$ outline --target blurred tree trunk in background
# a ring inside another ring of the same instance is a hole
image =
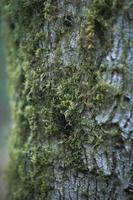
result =
[[[132,141],[133,137],[133,46],[133,2],[129,0],[124,1],[116,0],[35,0],[31,1],[25,0],[4,0],[3,11],[7,27],[6,35],[9,59],[10,90],[11,91],[13,124],[12,133],[12,146],[11,161],[9,172],[9,200],[15,200],[85,200],[133,200],[133,145]]]

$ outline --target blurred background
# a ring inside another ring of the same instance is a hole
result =
[[[6,188],[5,174],[4,172],[8,163],[9,159],[8,150],[8,140],[10,125],[10,118],[9,99],[8,95],[7,78],[8,80],[6,69],[6,60],[4,46],[2,38],[0,36],[0,200],[5,200]]]

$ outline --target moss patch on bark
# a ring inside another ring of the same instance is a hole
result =
[[[62,53],[60,40],[63,36],[69,38],[74,20],[69,14],[64,13],[63,22],[61,27],[57,26],[55,43],[52,48],[55,49],[55,57],[52,65],[50,66],[45,54],[49,45],[53,45],[49,40],[49,32],[44,31],[44,28],[48,28],[49,24],[58,20],[59,8],[56,1],[48,0],[36,0],[32,1],[24,0],[20,1],[16,0],[6,0],[4,8],[6,22],[8,29],[6,37],[8,40],[9,68],[12,105],[13,126],[12,130],[11,143],[12,148],[11,161],[9,172],[10,187],[9,192],[9,199],[16,200],[21,200],[23,199],[30,200],[35,198],[39,200],[48,198],[48,192],[53,189],[52,185],[53,173],[52,168],[58,160],[62,160],[64,169],[73,168],[78,171],[86,171],[87,168],[82,161],[83,144],[89,143],[95,149],[112,135],[117,136],[119,131],[113,132],[108,132],[105,126],[96,125],[95,118],[101,106],[113,96],[117,96],[120,91],[109,85],[100,79],[103,67],[98,65],[102,57],[106,55],[111,48],[111,35],[112,25],[118,11],[121,6],[119,1],[93,0],[85,12],[83,22],[80,18],[80,24],[81,28],[79,36],[79,51],[84,58],[82,63],[78,69],[72,62],[69,66],[64,67],[61,59]],[[98,44],[103,47],[99,54],[96,53]],[[91,113],[91,119],[85,115],[86,111]],[[106,37],[110,38],[108,45],[106,42]],[[90,134],[86,134],[86,128]],[[58,144],[58,148],[53,145]],[[46,26],[44,27],[44,21]]]

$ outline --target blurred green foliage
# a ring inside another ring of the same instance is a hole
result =
[[[0,149],[4,147],[7,142],[7,138],[9,130],[10,122],[10,113],[8,100],[7,87],[7,81],[6,64],[4,50],[2,39],[0,37]]]

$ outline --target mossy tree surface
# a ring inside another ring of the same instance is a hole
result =
[[[8,27],[6,36],[8,40],[9,68],[10,82],[12,105],[13,124],[11,140],[12,148],[10,169],[9,172],[9,200],[16,200],[103,200],[129,200],[133,199],[133,172],[132,174],[133,156],[132,140],[133,126],[132,110],[133,106],[133,59],[132,55],[133,51],[133,2],[130,0],[123,1],[115,0],[62,0],[4,0],[3,7],[4,18]]]

